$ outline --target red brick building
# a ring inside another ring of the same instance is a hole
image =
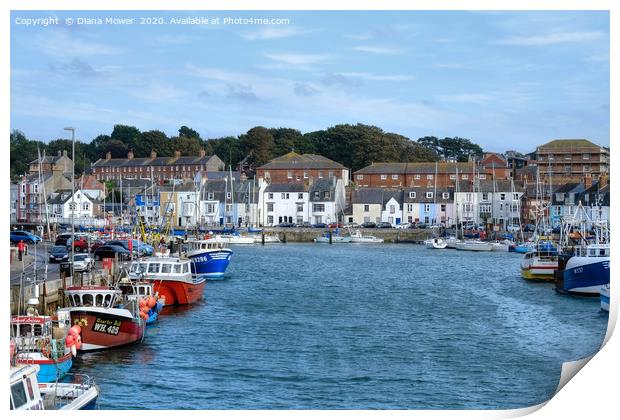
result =
[[[224,163],[217,155],[207,156],[202,149],[199,156],[181,156],[180,152],[176,151],[173,157],[157,157],[156,151],[152,151],[150,157],[144,158],[135,158],[133,152],[129,152],[127,158],[111,158],[111,153],[107,154],[105,159],[100,159],[91,165],[92,174],[100,181],[105,180],[132,179],[152,179],[156,181],[175,179],[192,179],[200,171],[207,172],[224,170]]]
[[[349,170],[342,165],[334,161],[319,155],[311,154],[306,154],[300,155],[294,152],[290,152],[282,156],[273,159],[268,163],[257,168],[257,178],[262,178],[269,183],[278,184],[309,181],[313,179],[334,177],[337,179],[342,179],[346,185],[349,178]]]
[[[470,162],[417,162],[413,163],[374,163],[354,173],[353,180],[358,187],[387,187],[391,188],[402,187],[432,187],[436,186],[442,188],[454,185],[457,178],[457,171],[459,180],[472,180],[477,168]],[[486,178],[485,173],[480,176]]]
[[[595,180],[601,176],[609,173],[609,166],[610,156],[609,149],[599,146],[585,139],[564,139],[560,140],[554,140],[538,147],[536,151],[536,158],[541,177],[546,177],[551,174],[553,183],[556,184],[567,182],[579,182],[584,178],[591,178]]]

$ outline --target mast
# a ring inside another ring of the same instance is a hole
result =
[[[436,203],[437,187],[437,179],[438,167],[438,163],[439,162],[435,161],[435,168],[434,183],[433,204],[433,213],[434,217],[432,225],[437,225],[437,207]],[[343,213],[343,217],[344,219],[344,215]]]

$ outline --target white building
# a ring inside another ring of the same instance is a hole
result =
[[[324,223],[328,224],[344,220],[343,216],[343,212],[345,201],[344,181],[335,177],[315,179],[309,189],[310,209],[309,223],[313,224],[320,223]]]
[[[379,223],[380,222],[388,222],[394,225],[402,223],[403,217],[402,209],[403,199],[403,191],[399,189],[379,188],[358,188],[352,192],[352,214],[353,222],[359,224],[367,222]]]
[[[263,199],[262,203],[263,207],[260,212],[261,216],[261,224],[264,226],[274,226],[283,223],[291,223],[295,224],[310,223],[310,213],[309,186],[304,183],[289,183],[287,184],[272,184],[265,187],[263,194]],[[316,212],[317,215],[324,212]]]
[[[507,226],[520,224],[521,198],[525,191],[520,184],[515,185],[509,180],[482,180],[475,183],[460,181],[458,190],[455,194],[456,215],[459,223],[491,226],[498,230],[506,230]]]
[[[72,198],[72,192],[69,190],[60,190],[52,195],[48,201],[48,212],[50,219],[50,223],[71,223],[72,217],[76,225],[82,225],[87,226],[94,225],[98,226],[103,224],[103,219],[96,219],[93,214],[94,210],[94,200],[80,190],[75,190],[75,199]]]

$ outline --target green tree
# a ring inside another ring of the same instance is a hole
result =
[[[112,139],[121,141],[126,145],[129,150],[133,150],[140,147],[141,133],[139,129],[133,126],[117,124],[114,128],[110,136]]]
[[[244,135],[240,136],[241,148],[245,155],[249,156],[249,161],[252,168],[254,169],[266,163],[274,157],[273,152],[275,145],[273,137],[269,130],[264,127],[259,126],[251,129]]]
[[[442,155],[447,159],[455,159],[460,162],[467,162],[470,156],[480,156],[483,152],[481,147],[478,145],[473,143],[468,139],[458,137],[450,138],[447,137],[440,140],[439,143]]]
[[[29,170],[29,163],[38,158],[37,149],[38,146],[42,155],[45,145],[41,142],[32,140],[28,140],[24,133],[18,130],[13,130],[10,135],[10,172],[12,178],[16,178],[21,175],[27,174]]]
[[[230,136],[216,139],[210,139],[205,142],[205,149],[208,154],[213,154],[219,157],[225,163],[227,168],[231,164],[233,168],[246,157],[245,153],[241,150],[241,141],[235,137]]]
[[[129,149],[127,145],[123,142],[115,139],[111,139],[111,140],[107,142],[103,148],[103,152],[104,156],[110,151],[112,158],[126,158]]]
[[[135,157],[146,157],[150,156],[150,151],[155,150],[159,156],[172,156],[173,152],[173,143],[164,132],[157,130],[149,130],[141,133],[141,140],[134,150]]]
[[[172,147],[173,151],[180,151],[183,156],[198,156],[202,147],[202,142],[198,138],[180,137],[172,137],[170,140]]]
[[[179,133],[179,137],[196,138],[200,140],[201,140],[201,138],[198,132],[193,129],[184,125],[179,128],[178,133]]]

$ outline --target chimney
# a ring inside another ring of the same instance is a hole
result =
[[[62,154],[63,153],[59,150],[58,149],[57,155],[59,158]]]
[[[201,147],[199,154],[200,158],[204,158],[206,155],[206,151],[202,148]]]
[[[174,155],[175,160],[181,157],[181,153],[180,151],[176,151],[175,150]]]
[[[152,150],[150,154],[150,159],[155,159],[157,156],[157,154],[155,150]]]
[[[111,153],[109,150],[106,154],[106,160],[110,160],[111,158]]]
[[[132,159],[134,158],[134,154],[133,150],[129,150],[127,156],[128,159]]]
[[[63,150],[62,155],[65,157],[67,157],[67,151],[65,150]]]

